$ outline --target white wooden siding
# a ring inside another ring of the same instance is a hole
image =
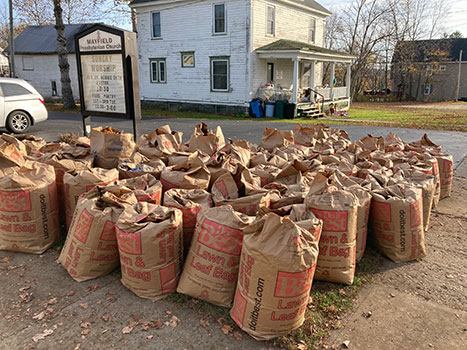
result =
[[[273,0],[251,0],[252,4],[252,46],[253,52],[251,53],[252,67],[251,96],[253,98],[258,88],[266,82],[267,75],[267,62],[273,62],[272,60],[258,59],[254,50],[260,47],[276,41],[280,39],[284,39],[305,42],[309,42],[310,18],[316,18],[316,26],[315,43],[310,44],[322,47],[324,43],[324,30],[326,19],[323,15],[316,14],[312,9],[308,11]],[[292,84],[293,70],[293,60],[275,60],[275,70],[279,70],[283,68],[283,79],[277,79],[275,82],[282,86],[287,88]],[[275,26],[275,36],[271,36],[266,34],[267,5],[273,5],[276,7]],[[316,84],[321,81],[322,73],[322,63],[317,63],[315,69],[315,80]]]
[[[44,97],[52,97],[52,92],[51,81],[56,81],[57,87],[57,96],[61,96],[61,92],[60,71],[58,65],[58,55],[25,55],[17,54],[15,57],[15,72],[17,77],[27,81]],[[72,85],[72,89],[75,100],[79,100],[79,92],[78,79],[76,65],[76,58],[75,54],[69,54],[68,58],[70,66],[70,77]],[[33,70],[23,70],[23,57],[28,57],[32,58],[33,66]]]
[[[173,101],[182,102],[242,105],[248,102],[246,93],[249,89],[248,84],[248,42],[247,38],[249,21],[248,12],[248,1],[240,0],[230,0],[224,2],[226,6],[227,33],[223,35],[212,35],[212,28],[213,4],[223,1],[206,1],[189,3],[154,5],[136,8],[138,37],[139,63],[141,98],[145,100]],[[230,58],[230,92],[212,92],[210,86],[210,58],[216,56],[226,56]],[[164,84],[150,83],[149,58],[166,58],[167,70],[167,82]],[[161,39],[151,39],[151,18],[150,13],[154,11],[161,11]],[[181,68],[181,52],[195,51],[195,68]]]

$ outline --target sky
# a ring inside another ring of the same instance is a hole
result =
[[[446,20],[444,26],[444,32],[451,33],[458,30],[462,33],[464,37],[467,37],[467,0],[448,0],[450,4],[450,9],[447,14]],[[330,11],[337,10],[344,4],[354,1],[355,0],[316,0],[321,4],[330,10]],[[0,7],[7,7],[8,0],[0,0]],[[427,4],[431,0],[426,0]]]
[[[444,25],[444,31],[448,33],[456,32],[454,31],[458,30],[464,35],[462,36],[467,38],[467,0],[448,0],[450,4],[449,8]],[[354,0],[315,0],[332,12],[337,9],[344,4],[352,2]],[[430,2],[430,0],[426,0],[426,4]]]

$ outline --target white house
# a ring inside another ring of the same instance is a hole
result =
[[[350,67],[353,57],[347,54],[323,48],[325,23],[330,12],[314,0],[133,0],[130,5],[136,14],[138,40],[141,100],[176,108],[186,105],[191,109],[232,112],[244,110],[250,101],[257,96],[265,96],[273,99],[286,97],[292,102],[297,102],[297,95],[305,88],[311,88],[320,94],[312,93],[312,99],[322,96],[325,101],[347,106],[349,102]],[[336,64],[345,64],[346,86],[334,86],[334,73]],[[322,88],[323,62],[331,62],[329,85]]]
[[[31,26],[26,27],[14,40],[15,52],[15,71],[16,77],[26,80],[34,86],[44,98],[61,97],[61,92],[60,71],[58,65],[58,56],[57,51],[58,47],[56,30],[53,25]],[[70,76],[74,98],[78,101],[79,97],[74,39],[75,34],[86,28],[89,24],[70,24],[65,26],[65,35],[67,40],[68,58],[70,66]],[[8,47],[5,51],[9,51]]]

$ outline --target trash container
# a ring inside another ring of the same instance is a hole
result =
[[[269,102],[267,103],[266,104],[265,113],[266,117],[274,117],[275,103],[273,102]]]
[[[285,106],[288,101],[284,100],[277,100],[275,104],[275,109],[274,116],[277,118],[283,119],[284,117],[284,110]]]
[[[261,99],[257,99],[250,102],[250,106],[254,117],[259,118],[263,116],[262,100]]]
[[[295,111],[296,105],[292,103],[286,103],[284,107],[284,118],[289,119],[294,119],[295,117],[294,112],[295,114]]]

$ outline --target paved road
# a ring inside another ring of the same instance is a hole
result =
[[[339,125],[335,127],[346,130],[353,140],[361,138],[368,134],[375,136],[385,136],[390,131],[394,132],[405,141],[411,141],[418,140],[426,131],[435,143],[442,145],[445,151],[453,155],[456,169],[467,155],[467,133],[459,132],[411,129],[354,125]],[[242,121],[234,120],[203,120],[212,128],[220,124],[226,137],[237,139],[245,139],[251,142],[260,143],[264,127],[273,127],[279,129],[293,129],[295,124],[275,122],[264,122],[249,120]],[[49,141],[55,140],[58,134],[65,132],[82,133],[81,116],[76,113],[66,113],[50,112],[48,121],[36,125],[30,132]],[[184,140],[187,141],[194,127],[201,120],[177,118],[143,118],[141,125],[141,132],[147,133],[162,125],[169,124],[173,130],[184,132]],[[131,121],[96,117],[92,119],[92,126],[109,126],[131,132],[132,128]]]

